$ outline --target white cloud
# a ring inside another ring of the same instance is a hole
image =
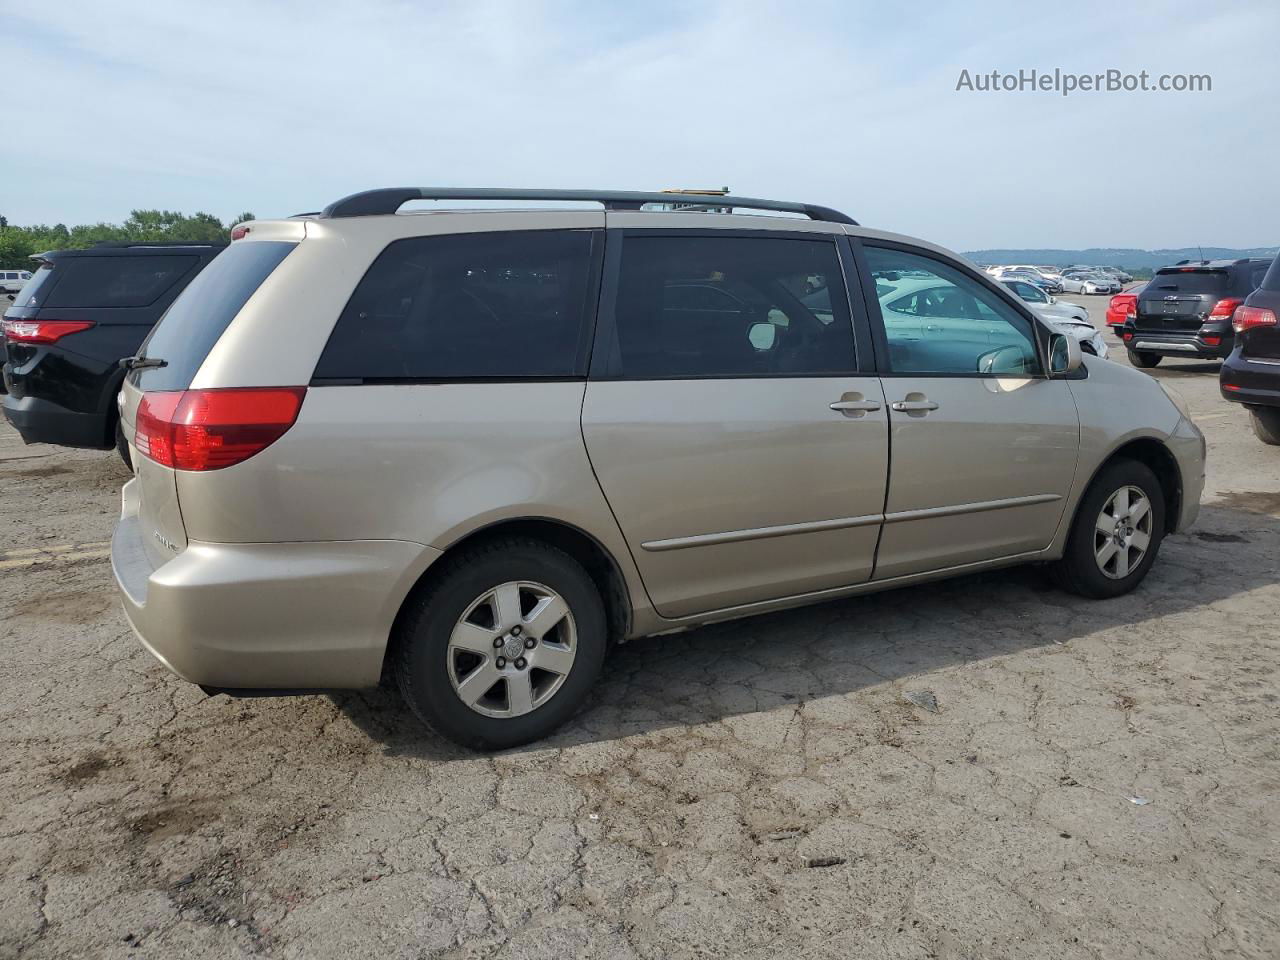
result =
[[[583,3],[415,3],[370,0],[357,6],[304,3],[89,3],[76,1],[3,13],[7,74],[30,91],[31,113],[0,150],[0,209],[14,222],[122,219],[133,205],[279,215],[314,208],[355,189],[394,184],[645,187],[728,185],[742,193],[808,200],[844,209],[866,223],[926,236],[954,246],[1257,244],[1277,242],[1275,178],[1264,158],[1277,146],[1270,118],[1279,82],[1267,65],[1280,15],[1273,6],[1207,8],[1182,3],[1133,15],[1106,3],[1038,13],[1014,3],[976,3],[903,14],[887,6],[827,2],[607,5]],[[1213,94],[1051,95],[956,93],[960,68],[1123,69],[1214,74]]]

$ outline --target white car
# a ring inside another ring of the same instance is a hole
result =
[[[982,304],[937,276],[926,279],[902,279],[894,282],[876,281],[885,327],[903,339],[970,332],[978,339],[985,338],[993,320],[999,319]],[[1108,347],[1097,330],[1087,319],[1087,311],[1073,304],[1063,305],[1062,312],[1050,312],[1058,305],[1027,302],[1027,306],[1057,330],[1079,341],[1083,351],[1105,359]],[[1084,312],[1084,320],[1079,319],[1072,309]],[[1034,285],[1022,282],[1034,289]]]
[[[22,270],[0,270],[0,292],[9,293],[16,293],[20,291],[27,281],[31,279],[32,275],[30,271]]]
[[[1100,274],[1090,274],[1074,273],[1065,275],[1061,282],[1063,292],[1102,295],[1120,292],[1121,285],[1118,281]]]
[[[1109,350],[1101,334],[1090,321],[1087,309],[1081,305],[1060,300],[1047,294],[1033,284],[1014,278],[1001,281],[1042,318],[1051,323],[1058,329],[1080,341],[1082,349],[1105,359]]]

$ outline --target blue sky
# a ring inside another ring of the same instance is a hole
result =
[[[848,2],[552,3],[363,1],[360,5],[289,2],[63,2],[38,6],[0,0],[0,51],[10,99],[26,102],[26,116],[4,134],[0,160],[0,211],[13,223],[119,221],[135,206],[285,216],[372,186],[413,185],[657,188],[730,185],[737,193],[808,201],[841,208],[865,224],[923,236],[954,248],[1280,244],[1280,179],[1277,175],[1280,3],[1033,4],[1005,2],[897,5]],[[1210,73],[1210,93],[957,93],[959,73],[1021,70]]]

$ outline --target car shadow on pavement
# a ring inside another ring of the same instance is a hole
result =
[[[1205,616],[1208,605],[1280,581],[1280,518],[1274,517],[1275,494],[1232,494],[1231,507],[1206,505],[1192,531],[1166,538],[1156,565],[1139,590],[1111,601],[1092,601],[1058,591],[1041,569],[1023,566],[706,626],[682,633],[634,641],[614,649],[587,707],[552,737],[519,749],[523,751],[554,749],[724,720],[734,716],[797,706],[816,699],[852,694],[869,687],[905,683],[891,695],[930,685],[931,672],[1042,648],[1049,650],[1106,632],[1111,643],[1125,642],[1125,628],[1141,629],[1148,622],[1192,612]],[[341,711],[389,754],[439,760],[475,757],[424,729],[391,687],[332,696]]]

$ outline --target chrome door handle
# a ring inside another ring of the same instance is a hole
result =
[[[938,410],[939,404],[935,402],[927,400],[914,400],[910,401],[904,400],[902,401],[897,401],[891,404],[891,410],[899,412],[926,411]]]
[[[878,401],[872,400],[842,400],[829,404],[830,409],[834,411],[847,412],[867,412],[879,410],[881,405]]]

